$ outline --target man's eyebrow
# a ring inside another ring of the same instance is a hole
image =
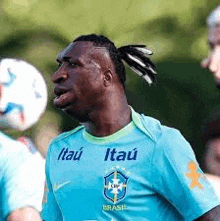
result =
[[[68,61],[72,58],[71,57],[65,56],[61,59],[64,61]]]
[[[220,40],[219,38],[216,42],[208,41],[208,43],[209,47],[213,49],[215,46],[219,46],[220,44]]]
[[[58,56],[56,60],[59,64],[60,63],[63,61],[68,61],[72,58],[67,56],[61,57],[63,56]]]

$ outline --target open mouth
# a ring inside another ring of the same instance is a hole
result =
[[[64,90],[66,91],[62,90],[56,90],[55,92],[54,90],[55,96],[54,101],[54,105],[58,108],[64,108],[70,104],[70,99],[71,95],[70,91]]]
[[[56,90],[55,88],[54,92],[57,99],[58,98],[64,94],[68,92],[67,91],[61,90]]]
[[[54,88],[54,92],[55,96],[56,99],[60,98],[60,97],[69,92],[70,91],[64,88]]]
[[[68,92],[61,92],[63,93],[58,93],[55,95],[55,99],[64,99],[67,95],[68,97]]]

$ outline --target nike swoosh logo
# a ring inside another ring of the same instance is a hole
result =
[[[56,191],[69,183],[70,183],[70,181],[66,181],[66,182],[59,184],[56,183],[55,185],[54,183],[53,190]]]

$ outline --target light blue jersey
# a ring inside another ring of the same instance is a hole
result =
[[[158,121],[152,118],[140,115],[132,110],[132,117],[133,121],[119,131],[107,137],[95,137],[88,134],[83,126],[79,127],[73,131],[62,134],[51,143],[48,151],[46,163],[46,173],[48,190],[47,201],[44,205],[42,216],[43,220],[50,221],[97,221],[160,221],[193,220],[220,204],[211,186],[204,176],[198,165],[193,151],[189,144],[183,137],[178,130],[169,128],[161,125]]]
[[[41,212],[41,210],[45,178],[44,172],[45,166],[44,160],[37,151],[29,151],[27,147],[20,142],[13,140],[9,137],[0,132],[0,221],[6,220],[6,219],[9,214],[17,209],[27,207],[32,207]]]

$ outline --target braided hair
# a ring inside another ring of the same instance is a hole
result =
[[[155,64],[151,62],[148,56],[154,54],[149,50],[147,49],[145,45],[129,45],[117,48],[116,47],[113,42],[104,36],[100,35],[92,34],[88,35],[82,35],[76,38],[73,42],[82,41],[88,41],[93,42],[93,45],[96,46],[101,47],[105,47],[106,49],[109,53],[110,57],[112,60],[115,67],[115,70],[121,82],[125,89],[126,76],[125,67],[122,61],[123,60],[129,65],[131,69],[146,81],[150,85],[155,85],[156,83],[156,75],[157,73]]]

